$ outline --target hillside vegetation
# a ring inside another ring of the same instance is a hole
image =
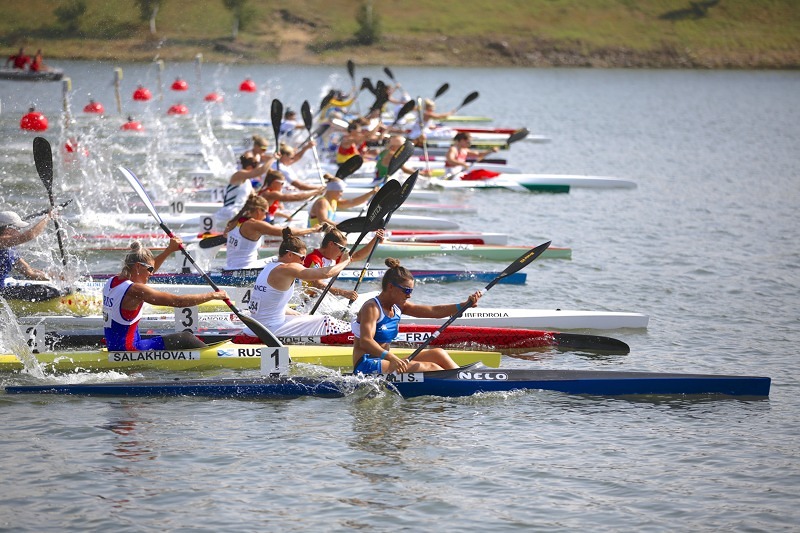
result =
[[[4,0],[0,5],[0,51],[9,55],[22,45],[31,53],[42,47],[46,58],[151,61],[157,56],[169,60],[192,60],[198,52],[208,61],[316,64],[340,64],[350,58],[361,64],[394,65],[658,67],[699,68],[794,68],[800,66],[800,2],[796,0],[535,0],[413,0],[392,2],[373,0],[373,14],[377,17],[380,39],[370,45],[359,44],[354,36],[360,27],[355,18],[363,0],[227,0],[227,5],[239,6],[241,16],[237,38],[233,39],[234,15],[223,0],[160,0],[153,35],[147,17],[140,16],[139,4],[154,0]]]

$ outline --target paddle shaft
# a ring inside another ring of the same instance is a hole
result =
[[[486,286],[481,292],[483,295],[502,279],[518,271],[526,266],[542,254],[550,246],[551,240],[536,247],[525,253],[490,282]],[[457,311],[453,315],[407,358],[408,362],[412,360],[421,352],[450,325],[457,319],[462,316],[465,311],[471,307],[470,305],[462,307],[457,304]]]

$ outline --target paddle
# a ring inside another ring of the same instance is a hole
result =
[[[363,231],[367,226],[367,222],[366,217],[362,216],[358,216],[343,221],[337,224],[337,229],[343,233],[348,233],[359,232]]]
[[[335,92],[332,88],[322,100],[321,100],[319,109],[318,110],[317,114],[321,114],[322,112],[325,108],[331,101],[335,94]]]
[[[52,191],[53,175],[53,164],[51,147],[49,142],[44,137],[35,137],[33,141],[33,153],[36,168],[40,178],[47,192],[49,201],[51,208],[55,208],[55,204]],[[63,266],[67,266],[67,260],[64,249],[60,225],[57,219],[53,218],[58,244]]]
[[[465,106],[477,99],[479,95],[478,91],[475,91],[467,95],[461,104],[450,113],[450,115],[454,115],[461,109]]]
[[[352,89],[355,93],[356,88],[355,73],[355,65],[352,60],[348,60],[346,65],[351,82]],[[357,97],[352,99],[355,104]],[[360,113],[360,108],[357,107]]]
[[[417,169],[404,183],[396,194],[395,199],[395,204],[389,208],[388,213],[381,224],[381,228],[385,228],[388,224],[394,211],[402,205],[409,196],[418,178],[419,172]],[[357,291],[369,267],[372,255],[379,244],[376,242],[370,251],[366,259],[358,279],[354,286],[353,291]],[[350,308],[355,299],[348,301],[347,310]]]
[[[270,347],[279,347],[283,346],[279,339],[272,334],[266,327],[253,318],[243,314],[233,303],[230,299],[225,299],[224,301],[235,315],[266,345]],[[136,176],[129,169],[120,166],[119,169],[123,175],[140,198],[148,210],[165,233],[171,238],[176,237],[173,233],[165,224],[156,210],[151,200]],[[216,284],[200,266],[196,264],[193,258],[181,244],[180,250],[198,272],[215,291],[221,290]]]
[[[279,140],[280,134],[280,129],[283,118],[283,104],[277,99],[273,99],[271,106],[271,122],[276,144],[275,154],[279,152],[280,146]],[[276,168],[280,168],[279,159],[276,163]]]
[[[395,204],[394,196],[400,189],[400,184],[395,180],[390,181],[379,190],[372,199],[367,210],[366,220],[366,224],[358,238],[350,250],[349,255],[354,253],[368,232],[378,228],[391,206]],[[316,311],[338,276],[333,276],[328,283],[320,295],[317,301],[309,313],[311,316]]]
[[[45,209],[20,217],[24,220],[29,220],[46,214],[52,209]],[[70,204],[74,199],[70,199],[58,205],[57,208],[60,210]]]
[[[529,264],[541,255],[550,245],[552,241],[548,241],[528,251],[512,263],[483,289],[482,294],[484,294],[502,279],[520,270]],[[469,306],[459,309],[439,328],[414,351],[407,359],[408,361],[412,360],[423,350],[449,326],[467,310]]]
[[[528,136],[529,132],[528,128],[522,128],[509,135],[505,146],[508,147],[515,142],[523,139]],[[490,151],[479,158],[468,166],[463,168],[459,171],[444,177],[448,180],[452,180],[463,173],[469,172],[475,165],[486,158],[492,152]]]
[[[355,155],[343,163],[337,170],[336,177],[341,179],[345,179],[359,169],[363,163],[363,158],[359,155]],[[290,219],[303,209],[313,200],[319,199],[322,195],[317,195],[307,200],[290,215]]]
[[[435,100],[444,94],[449,89],[449,85],[448,83],[444,83],[443,85],[439,87],[434,96],[433,100]]]
[[[416,104],[412,98],[403,104],[403,105],[398,112],[397,115],[392,123],[389,128],[391,129],[393,127],[406,115],[413,110]]]
[[[311,140],[314,134],[310,131],[313,124],[313,116],[311,111],[309,102],[306,99],[301,106],[301,114],[305,127],[309,134],[307,142]],[[324,184],[323,172],[321,166],[316,146],[312,146],[312,151],[318,172],[319,179],[321,184]]]
[[[369,77],[365,77],[362,79],[362,83],[360,87],[359,92],[364,89],[366,89],[375,96],[376,90],[371,81]]]
[[[387,167],[387,178],[391,177],[396,172],[401,169],[413,154],[415,147],[413,141],[407,140],[402,147],[394,153]]]

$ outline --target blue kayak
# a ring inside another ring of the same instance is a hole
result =
[[[609,396],[647,395],[717,395],[759,398],[768,396],[771,380],[767,377],[695,374],[577,370],[546,370],[489,368],[479,362],[458,369],[384,376],[386,387],[406,398],[425,396],[463,397],[480,393],[519,390],[550,390],[573,394]],[[309,377],[263,376],[258,378],[193,380],[141,381],[87,384],[67,384],[8,386],[5,391],[10,394],[57,394],[101,396],[186,396],[234,398],[284,398],[304,396],[341,397],[354,392],[359,386],[359,377],[346,376],[317,378]]]

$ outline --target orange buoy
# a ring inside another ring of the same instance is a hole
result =
[[[248,78],[241,82],[239,89],[242,92],[256,92],[256,85],[252,80]]]
[[[20,125],[21,129],[29,131],[45,131],[48,127],[48,120],[42,113],[35,111],[35,108],[31,107],[28,113],[21,118]]]
[[[87,113],[104,114],[104,108],[102,104],[91,99],[90,98],[90,102],[84,107],[83,111]]]
[[[143,125],[139,121],[135,121],[132,117],[129,116],[127,122],[122,125],[120,129],[127,131],[144,131]]]
[[[186,81],[179,78],[178,78],[171,84],[171,89],[175,91],[184,91],[188,90],[188,85]]]
[[[175,104],[168,109],[167,114],[174,115],[185,115],[189,113],[188,109],[185,105],[181,104]]]
[[[219,93],[213,92],[211,92],[204,97],[205,102],[212,102],[217,103],[223,101],[223,97]]]
[[[151,100],[152,96],[151,91],[144,87],[140,85],[136,89],[133,94],[133,100],[138,101],[147,101]]]

